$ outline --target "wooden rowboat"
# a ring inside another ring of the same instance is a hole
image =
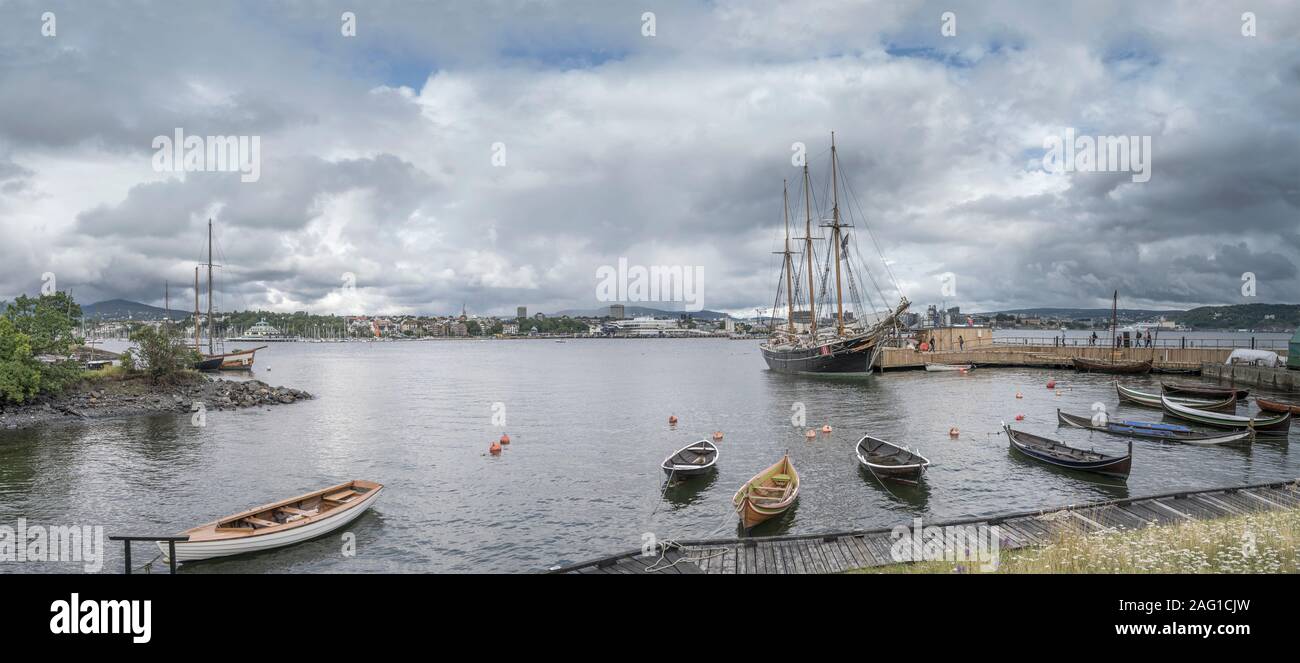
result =
[[[1264,399],[1257,396],[1256,403],[1262,411],[1281,413],[1289,412],[1293,414],[1300,414],[1300,403],[1285,401],[1277,401]]]
[[[719,455],[719,450],[712,442],[702,439],[678,450],[664,460],[661,466],[664,472],[671,478],[684,478],[705,474],[714,469]]]
[[[968,371],[976,367],[972,364],[962,364],[958,365],[935,363],[925,363],[925,371],[936,372]]]
[[[1168,396],[1162,396],[1162,405],[1166,413],[1176,417],[1204,425],[1221,428],[1238,429],[1252,429],[1258,432],[1284,432],[1289,430],[1291,418],[1290,412],[1268,417],[1249,417],[1201,410],[1174,402]]]
[[[861,438],[856,447],[856,454],[859,464],[879,480],[892,480],[910,484],[918,484],[930,461],[919,454],[894,444],[866,435]]]
[[[1129,475],[1131,469],[1132,453],[1132,441],[1128,442],[1128,453],[1122,456],[1112,456],[1093,451],[1074,448],[1054,440],[1014,430],[1004,422],[1003,427],[1010,441],[1011,448],[1029,458],[1063,468],[1125,478]]]
[[[1248,398],[1249,390],[1230,387],[1223,387],[1208,385],[1201,385],[1189,383],[1169,383],[1161,382],[1162,392],[1172,396],[1188,396],[1214,400],[1222,399],[1233,393],[1239,401]]]
[[[759,524],[786,511],[798,497],[800,480],[799,476],[787,454],[779,461],[756,475],[744,484],[733,496],[733,507],[739,515],[743,526],[746,531]]]
[[[1092,372],[1112,374],[1145,374],[1151,372],[1153,360],[1127,361],[1111,361],[1076,357],[1072,359],[1074,370],[1082,372]]]
[[[1254,441],[1254,430],[1249,430],[1225,434],[1209,435],[1195,431],[1185,426],[1164,423],[1108,419],[1104,425],[1095,424],[1090,417],[1067,414],[1058,410],[1058,421],[1063,425],[1124,436],[1186,443],[1207,446]]]
[[[1210,400],[1181,397],[1168,397],[1172,402],[1202,410],[1222,410],[1228,412],[1235,412],[1237,402],[1235,394],[1230,394],[1221,399]],[[1116,381],[1115,385],[1120,401],[1158,409],[1162,408],[1161,400],[1162,395],[1124,387]]]
[[[182,532],[189,540],[175,542],[176,561],[185,562],[261,551],[291,545],[326,534],[350,523],[372,506],[384,488],[382,484],[361,480],[353,480],[292,498],[246,510]],[[166,542],[157,542],[165,557],[169,553]]]

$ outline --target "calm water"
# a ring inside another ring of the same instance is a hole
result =
[[[1083,414],[1097,401],[1118,409],[1107,377],[1034,369],[983,369],[967,375],[902,372],[862,378],[803,378],[768,373],[754,342],[715,340],[540,340],[276,345],[258,354],[258,379],[316,393],[316,400],[265,410],[210,413],[202,429],[182,415],[54,425],[26,431],[0,431],[0,524],[103,524],[109,533],[170,533],[252,506],[354,477],[384,482],[388,488],[373,511],[349,526],[357,541],[357,556],[344,557],[338,533],[282,551],[187,566],[184,572],[525,572],[639,546],[644,532],[662,539],[736,534],[729,498],[738,486],[788,449],[804,480],[800,501],[784,518],[759,526],[756,535],[899,525],[916,515],[938,519],[1188,489],[1300,477],[1300,459],[1285,439],[1256,443],[1252,449],[1206,448],[1134,440],[1135,465],[1126,487],[1061,472],[1011,456],[997,423],[1025,413],[1023,427],[1079,445],[1119,453],[1127,440],[1056,427],[1055,408]],[[922,489],[883,488],[857,468],[852,447],[864,431],[918,448],[934,462]],[[659,462],[674,449],[717,430],[725,432],[717,476],[664,492]],[[502,403],[512,443],[499,458],[485,452],[503,430],[492,425],[493,403]],[[834,426],[834,432],[809,441],[790,423],[794,404],[803,403],[809,427]],[[0,571],[80,571],[80,564],[5,566]],[[1156,411],[1126,407],[1117,412],[1129,418],[1158,418]],[[105,571],[120,571],[120,550],[110,546]],[[1129,380],[1158,390],[1156,378]],[[1044,387],[1056,377],[1061,396]],[[139,548],[137,563],[154,555]]]

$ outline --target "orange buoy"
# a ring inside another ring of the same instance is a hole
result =
[[[1022,421],[1026,418],[1024,414],[1017,414],[1015,418],[1016,421]]]
[[[723,439],[723,433],[720,431],[715,431],[713,434],[713,439],[715,440],[719,440],[719,441]]]
[[[924,352],[928,351],[930,347],[928,343],[926,342],[922,342],[919,346],[920,351]]]
[[[1023,399],[1023,395],[1022,393],[1018,391],[1015,396],[1016,399]]]
[[[955,427],[951,427],[948,433],[950,437],[954,438],[958,437],[960,433],[958,428],[954,426]]]
[[[669,419],[668,417],[668,422],[670,425],[678,423],[678,418],[674,415],[670,415]]]
[[[833,429],[832,428],[829,424],[822,426],[822,432],[827,434],[831,433]]]
[[[503,434],[498,442],[503,445],[511,443],[510,436],[507,434]]]
[[[805,432],[805,436],[807,439],[811,439],[815,438],[816,434],[814,430],[810,429],[809,429]]]
[[[494,456],[500,455],[502,450],[501,444],[495,441],[489,448],[489,453]]]
[[[1049,380],[1046,385],[1047,390],[1048,389],[1055,389],[1056,385],[1056,384],[1055,380]]]

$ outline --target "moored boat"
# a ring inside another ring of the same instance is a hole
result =
[[[189,539],[175,543],[176,561],[184,562],[256,552],[291,545],[329,533],[353,521],[373,505],[384,488],[383,484],[362,480],[352,480],[295,497],[246,510],[182,532]],[[166,542],[157,542],[164,555],[169,554]]]
[[[779,461],[756,475],[744,484],[733,496],[733,507],[740,517],[743,527],[747,531],[757,525],[788,510],[798,496],[800,480],[799,476],[787,454]]]
[[[1162,395],[1129,388],[1121,385],[1116,380],[1115,385],[1120,401],[1157,409],[1163,408],[1161,401]],[[1237,402],[1235,394],[1230,394],[1221,399],[1212,400],[1178,397],[1168,397],[1173,402],[1187,406],[1205,410],[1212,410],[1235,411]]]
[[[1300,403],[1285,401],[1280,401],[1261,398],[1256,396],[1256,403],[1262,411],[1278,413],[1283,413],[1288,412],[1292,414],[1300,414]]]
[[[1207,385],[1200,385],[1188,383],[1171,383],[1161,382],[1162,393],[1174,396],[1188,396],[1209,399],[1221,399],[1230,394],[1235,394],[1237,400],[1245,400],[1249,394],[1249,390],[1230,387],[1222,387]]]
[[[1209,446],[1253,441],[1255,431],[1249,430],[1225,434],[1209,435],[1194,430],[1185,426],[1165,423],[1107,419],[1104,424],[1098,424],[1088,417],[1068,414],[1058,410],[1058,421],[1064,425],[1123,436],[1179,442],[1196,445]]]
[[[975,366],[972,364],[953,364],[931,363],[925,363],[925,371],[936,372],[965,371],[972,370]]]
[[[856,454],[859,464],[878,479],[899,481],[904,483],[915,484],[919,482],[925,469],[930,465],[930,461],[918,453],[886,441],[865,434],[856,445]]]
[[[1236,429],[1252,429],[1258,432],[1284,432],[1289,430],[1291,418],[1290,412],[1268,417],[1250,417],[1209,411],[1183,405],[1173,401],[1167,396],[1161,396],[1162,406],[1166,414],[1204,425],[1221,428]]]
[[[1081,357],[1074,357],[1072,361],[1074,369],[1081,372],[1093,372],[1111,374],[1145,374],[1151,372],[1153,360],[1127,361],[1112,361],[1092,359]]]
[[[714,469],[719,456],[719,449],[710,441],[701,439],[678,450],[663,461],[661,468],[671,478],[683,478],[702,475]]]
[[[1131,470],[1132,454],[1132,441],[1128,442],[1128,453],[1122,456],[1111,456],[1094,451],[1078,449],[1050,439],[1015,430],[1004,422],[1003,427],[1010,441],[1011,448],[1029,458],[1066,469],[1089,472],[1118,477],[1127,478]]]

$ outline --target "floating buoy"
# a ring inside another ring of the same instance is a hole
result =
[[[1058,388],[1055,392],[1055,395],[1059,397],[1063,394],[1063,390],[1059,389]]]
[[[829,424],[822,426],[822,432],[827,434],[831,433],[833,429],[832,428]]]
[[[1023,399],[1023,395],[1021,392],[1017,392],[1015,396],[1016,399]]]
[[[498,442],[503,445],[511,443],[510,436],[507,434],[503,434]]]
[[[489,453],[494,456],[500,455],[502,450],[501,444],[497,442],[493,442],[489,449]]]
[[[668,417],[668,422],[670,425],[678,423],[678,418],[674,415],[670,415],[669,419]]]
[[[959,368],[961,369],[958,369],[959,374],[963,375],[967,375],[968,373],[968,369],[964,368]]]
[[[719,441],[723,439],[723,433],[720,431],[715,431],[713,434],[713,439]]]
[[[1016,421],[1022,421],[1026,418],[1024,414],[1017,414],[1015,418]]]
[[[928,343],[926,342],[922,342],[919,346],[920,351],[924,352],[928,351],[930,347]]]
[[[1056,385],[1056,384],[1055,380],[1049,380],[1046,385],[1047,390],[1048,389],[1055,389]]]
[[[805,436],[807,439],[811,439],[815,438],[816,434],[814,430],[810,429],[809,429],[805,432]]]
[[[951,427],[948,433],[950,437],[954,438],[958,437],[960,433],[958,428],[954,426],[955,427]]]

